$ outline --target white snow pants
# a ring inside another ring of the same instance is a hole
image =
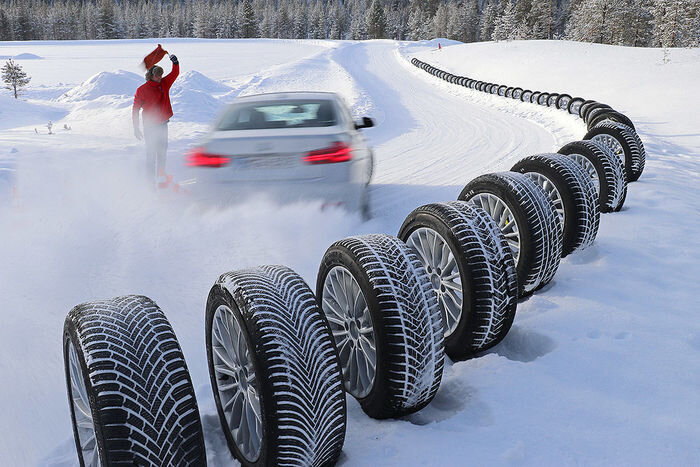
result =
[[[144,120],[144,137],[146,145],[146,173],[149,183],[154,183],[157,177],[165,173],[167,146],[168,148],[168,121],[161,124],[146,123]]]

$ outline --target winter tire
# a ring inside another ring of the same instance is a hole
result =
[[[598,230],[600,214],[598,207],[598,197],[591,177],[579,164],[570,157],[560,154],[540,154],[525,158],[516,163],[511,170],[527,175],[539,186],[543,189],[553,203],[559,215],[560,224],[563,228],[562,258],[578,249],[583,249],[591,245],[595,239]]]
[[[499,86],[497,92],[499,96],[505,96],[505,93],[508,88],[508,87],[504,85],[500,85],[502,86]]]
[[[504,97],[509,98],[513,98],[513,92],[515,88],[511,87],[507,87],[504,94]]]
[[[589,130],[593,127],[590,123],[591,119],[596,117],[598,115],[607,111],[612,111],[614,110],[608,107],[604,107],[602,108],[597,108],[588,111],[586,116],[583,119],[587,126],[587,130]]]
[[[568,110],[568,107],[569,103],[572,99],[571,95],[565,93],[563,94],[559,94],[556,100],[555,107],[561,110]]]
[[[483,90],[481,88],[484,83],[481,81],[476,81],[474,84],[474,89],[478,91],[479,91]]]
[[[346,407],[339,359],[328,323],[318,307],[312,291],[298,274],[285,266],[263,266],[223,274],[211,289],[206,306],[206,348],[212,388],[221,425],[231,452],[245,466],[284,465],[333,465],[341,454],[346,428]]]
[[[609,105],[600,103],[595,103],[586,107],[585,111],[583,113],[583,121],[588,122],[591,116],[592,112],[597,111],[602,111],[603,109],[612,110],[613,110]]]
[[[530,100],[532,96],[532,91],[530,90],[523,90],[520,96],[521,101],[524,102],[530,102]]]
[[[512,98],[514,99],[521,100],[523,89],[519,87],[515,87],[512,92]]]
[[[398,238],[386,235],[373,234],[347,238],[331,245],[324,255],[317,278],[317,299],[328,319],[339,351],[346,391],[358,400],[363,410],[371,417],[379,419],[402,416],[418,411],[430,402],[438,389],[442,375],[444,356],[442,315],[429,276],[416,254]]]
[[[602,111],[596,112],[594,116],[592,111],[589,115],[588,126],[588,130],[592,129],[600,123],[606,120],[609,120],[629,126],[631,129],[636,131],[633,122],[625,115],[619,112],[615,111],[611,109],[599,109]]]
[[[462,359],[494,346],[504,338],[510,328],[515,314],[517,299],[517,280],[512,253],[505,238],[495,222],[485,211],[462,201],[424,205],[413,211],[405,220],[398,234],[418,255],[431,278],[432,286],[438,297],[443,319],[446,353],[453,359]]]
[[[558,152],[569,156],[582,166],[592,179],[599,201],[599,210],[603,213],[619,211],[623,206],[626,195],[626,177],[623,166],[620,160],[607,146],[591,141],[585,140],[572,142],[562,147]]]
[[[578,110],[578,116],[582,118],[584,118],[585,111],[592,105],[594,104],[598,104],[598,102],[594,100],[585,100],[581,105]]]
[[[576,97],[571,99],[567,105],[567,109],[568,113],[578,116],[581,105],[585,102],[585,99],[578,97]]]
[[[642,173],[645,165],[645,150],[642,141],[633,129],[623,124],[611,121],[603,121],[587,133],[583,138],[587,140],[592,140],[606,145],[623,161],[628,182],[632,182],[638,180]]]
[[[547,105],[548,100],[549,96],[549,93],[544,92],[540,94],[539,95],[537,99],[537,104],[543,106]]]
[[[136,465],[141,466],[206,466],[205,445],[195,393],[183,355],[171,326],[163,313],[153,301],[143,296],[123,296],[108,300],[79,304],[69,312],[64,325],[63,352],[70,410],[80,466]]]
[[[541,92],[539,91],[534,91],[530,97],[529,103],[530,102],[531,103],[537,104],[538,102],[539,97],[541,94]]]
[[[549,107],[557,108],[557,102],[559,97],[559,93],[551,93],[548,98],[546,104]]]
[[[503,232],[513,252],[518,280],[518,296],[528,295],[547,284],[553,277],[557,269],[561,258],[562,234],[557,211],[542,189],[537,186],[530,178],[520,173],[512,172],[503,172],[483,175],[472,180],[462,191],[458,199],[463,200],[482,208],[493,217]]]
[[[500,86],[497,84],[492,84],[489,90],[490,94],[494,95],[498,95],[499,90]]]

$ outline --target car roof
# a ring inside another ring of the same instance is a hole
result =
[[[337,93],[331,92],[324,92],[316,91],[318,92],[302,91],[293,91],[291,92],[283,92],[265,93],[243,96],[239,96],[236,100],[237,102],[250,100],[253,101],[293,100],[304,99],[331,100],[339,101]]]

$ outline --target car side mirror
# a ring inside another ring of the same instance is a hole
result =
[[[362,122],[363,123],[355,123],[355,127],[356,129],[369,128],[374,126],[374,122],[371,118],[367,117],[363,117]]]

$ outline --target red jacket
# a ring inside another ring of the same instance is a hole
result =
[[[132,120],[136,129],[139,125],[139,111],[143,107],[144,116],[144,120],[148,119],[156,123],[165,123],[173,114],[169,94],[169,90],[179,74],[179,64],[173,64],[172,71],[161,79],[160,83],[153,81],[148,81],[137,89],[134,99],[132,110]]]

